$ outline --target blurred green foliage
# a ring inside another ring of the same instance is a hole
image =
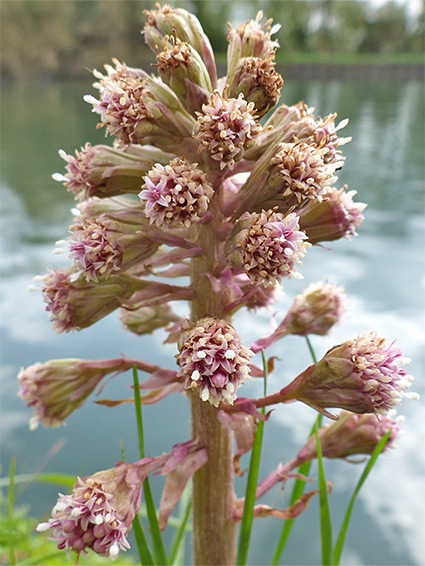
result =
[[[155,2],[146,0],[2,0],[1,5],[1,45],[0,68],[3,77],[64,77],[73,78],[87,75],[87,69],[100,68],[114,56],[130,65],[148,67],[155,63],[155,56],[147,47],[140,32],[145,20],[144,10],[154,8]],[[369,1],[349,0],[252,0],[248,2],[241,0],[177,0],[169,4],[191,10],[199,18],[217,53],[225,53],[227,46],[227,21],[236,26],[255,16],[258,10],[283,26],[277,34],[281,47],[278,53],[278,61],[294,60],[294,54],[316,54],[323,59],[323,55],[374,53],[388,54],[397,53],[424,53],[424,10],[417,9],[413,15],[407,5],[390,0],[378,7]]]

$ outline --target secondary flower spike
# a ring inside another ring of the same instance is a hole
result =
[[[384,338],[380,337],[374,332],[368,332],[331,349],[319,362],[311,366],[280,392],[281,395],[301,401],[328,416],[332,416],[325,409],[337,407],[359,414],[368,413],[385,414],[401,402],[403,397],[414,399],[418,398],[417,393],[406,393],[413,379],[401,366],[411,360],[403,358],[401,350],[392,343],[387,345]]]
[[[241,343],[239,336],[230,324],[217,318],[207,317],[199,320],[194,327],[183,333],[179,345],[180,353],[176,356],[180,367],[177,376],[185,379],[186,389],[197,389],[202,400],[207,401],[217,408],[222,400],[233,404],[238,389],[245,379],[249,377],[250,371],[249,357],[254,354]]]

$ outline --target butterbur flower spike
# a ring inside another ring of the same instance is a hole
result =
[[[254,354],[241,343],[240,339],[234,328],[228,323],[217,318],[207,317],[198,321],[194,327],[183,333],[179,345],[180,353],[176,356],[180,367],[177,377],[184,377],[187,389],[197,389],[202,400],[207,401],[217,408],[222,400],[232,404],[236,398],[236,393],[245,378],[249,378],[250,370],[249,357]]]
[[[418,399],[418,394],[405,392],[411,385],[413,378],[400,366],[411,360],[402,357],[401,350],[392,343],[388,347],[384,338],[380,337],[374,332],[369,332],[329,350],[319,362],[311,366],[280,392],[283,394],[303,402],[328,416],[333,417],[326,409],[331,407],[340,408],[359,414],[367,413],[384,414],[402,402],[403,397]]]

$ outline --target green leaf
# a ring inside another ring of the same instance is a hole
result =
[[[158,518],[155,505],[150,486],[149,478],[145,478],[143,487],[150,530],[152,544],[155,561],[158,565],[165,566],[169,564],[167,553],[159,525]],[[140,391],[137,368],[134,366],[133,371],[135,404],[137,424],[138,434],[140,459],[145,457],[143,424],[142,417],[142,408],[140,396]]]
[[[254,508],[256,497],[257,484],[259,472],[261,453],[264,424],[264,420],[259,420],[252,449],[251,457],[247,481],[244,506],[239,535],[236,564],[238,566],[242,566],[246,564],[247,560],[250,540],[254,515]],[[263,349],[262,354],[264,378],[264,397],[267,393],[267,363]],[[265,412],[264,406],[261,411],[264,416]]]
[[[352,512],[356,498],[368,475],[372,469],[378,457],[384,448],[391,434],[391,430],[389,430],[375,448],[355,488],[349,503],[334,550],[334,559],[333,564],[337,566],[340,560]]]
[[[76,481],[76,477],[67,474],[55,473],[40,473],[38,474],[21,474],[14,477],[14,484],[16,485],[26,483],[36,482],[40,482],[63,485],[67,487],[72,488]],[[6,487],[9,485],[10,479],[8,478],[0,478],[0,488]]]
[[[319,483],[320,517],[322,548],[322,566],[330,566],[333,564],[332,557],[332,525],[328,499],[328,495],[324,469],[320,438],[318,432],[318,428],[316,426],[317,452]]]

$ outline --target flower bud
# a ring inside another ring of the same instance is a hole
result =
[[[371,454],[385,435],[392,430],[383,450],[392,447],[400,431],[399,424],[403,417],[391,418],[395,415],[382,415],[378,417],[374,414],[364,414],[360,415],[345,411],[341,411],[338,419],[330,424],[326,424],[320,428],[318,432],[323,456],[329,458],[344,458],[358,454]],[[312,435],[310,439],[297,455],[296,463],[300,465],[317,457],[317,446],[316,435]]]
[[[96,282],[88,282],[82,277],[74,281],[75,270],[71,268],[56,271],[52,269],[49,273],[42,277],[42,291],[47,305],[46,309],[50,314],[55,331],[59,333],[88,327],[118,308],[126,298],[128,298],[144,284],[137,279],[126,274],[112,275],[106,280],[100,279]]]
[[[347,298],[344,292],[344,288],[322,282],[311,283],[308,288],[304,290],[302,294],[296,296],[287,316],[287,320],[286,333],[304,336],[310,334],[327,335],[334,325],[338,323],[343,313],[346,309],[346,304]]]
[[[185,137],[190,138],[194,123],[193,119],[183,107],[173,91],[159,79],[152,77],[136,76],[132,73],[126,71],[118,73],[111,73],[107,76],[101,75],[103,80],[93,85],[101,91],[99,100],[89,95],[85,97],[85,101],[93,105],[93,112],[100,114],[101,118],[101,123],[99,127],[106,126],[106,133],[117,137],[122,144],[151,144],[166,150],[172,150],[173,146],[180,145]]]
[[[286,213],[306,206],[309,201],[321,201],[330,185],[338,179],[333,175],[336,168],[336,164],[324,164],[323,157],[327,150],[312,143],[298,142],[280,144],[276,150],[273,148],[264,154],[255,165],[247,181],[236,198],[239,202],[234,218],[239,217],[244,211],[257,212],[262,209],[270,209],[277,206],[279,212]]]
[[[193,47],[177,38],[178,39],[170,38],[171,46],[166,42],[164,50],[157,54],[157,65],[160,77],[171,88],[188,111],[192,114],[201,109],[202,105],[208,101],[212,88],[210,77],[203,61],[199,54]]]
[[[118,271],[125,271],[150,257],[156,252],[160,244],[146,236],[148,225],[143,217],[134,223],[122,222],[109,218],[106,214],[96,220],[80,216],[70,228],[72,235],[69,240],[70,257],[74,260],[75,273],[73,277],[77,279],[82,274],[87,281],[93,281],[97,282],[99,277],[107,279],[114,273]]]
[[[275,64],[271,55],[266,59],[251,57],[246,57],[241,59],[238,64],[233,75],[232,81],[228,88],[228,97],[237,98],[241,93],[246,101],[254,103],[256,113],[260,118],[276,105],[280,96],[280,90],[283,84],[283,80],[279,73],[275,70]]]
[[[303,402],[330,417],[325,408],[338,407],[359,414],[368,413],[385,414],[401,402],[403,397],[418,399],[418,394],[404,392],[410,387],[413,377],[407,374],[406,370],[399,367],[410,360],[402,357],[401,350],[393,344],[385,345],[385,340],[372,331],[330,349],[320,361],[310,367],[297,377],[294,381],[281,391],[281,393]]]
[[[364,221],[363,211],[367,205],[363,203],[354,203],[353,198],[357,191],[346,191],[347,186],[339,190],[333,187],[327,187],[324,197],[322,201],[317,201],[311,200],[304,208],[300,210],[300,225],[307,234],[311,243],[314,244],[324,241],[331,241],[339,239],[343,237],[350,238],[351,235],[357,235],[356,229]]]
[[[296,296],[294,302],[285,318],[276,328],[273,333],[256,341],[250,348],[256,353],[271,346],[276,341],[290,334],[305,336],[312,334],[326,335],[334,325],[338,322],[344,311],[347,299],[343,287],[339,287],[322,282],[312,283],[302,294]]]
[[[133,310],[121,309],[120,312],[120,319],[125,330],[129,330],[135,334],[140,335],[152,333],[155,329],[168,326],[171,322],[177,322],[181,320],[181,318],[173,312],[169,304],[163,304],[150,307],[144,307]]]
[[[131,368],[131,360],[120,358],[100,361],[77,359],[67,359],[51,360],[45,363],[37,363],[25,369],[21,369],[18,377],[20,385],[19,395],[29,407],[33,407],[35,412],[30,421],[30,427],[33,431],[40,422],[47,427],[59,427],[73,411],[82,406],[87,398],[95,389],[103,378],[110,374],[124,372]]]
[[[78,555],[89,548],[98,554],[113,560],[117,559],[120,551],[130,547],[126,537],[132,527],[132,522],[140,507],[144,478],[160,466],[155,458],[145,458],[134,464],[130,464],[123,462],[118,462],[113,469],[98,472],[90,477],[78,478],[71,495],[60,495],[57,503],[52,512],[52,518],[47,522],[38,525],[37,530],[41,532],[52,529],[53,533],[52,539],[58,542],[58,549],[74,550]]]
[[[297,215],[293,213],[286,216],[274,210],[264,211],[260,213],[245,214],[239,221],[242,228],[234,238],[235,244],[234,263],[240,266],[248,276],[253,284],[263,286],[276,285],[285,277],[289,278],[293,276],[299,278],[303,277],[296,270],[296,266],[300,264],[307,247],[311,245],[304,241],[307,237],[299,228]]]
[[[176,357],[180,366],[177,376],[185,379],[186,389],[197,389],[202,400],[207,401],[217,408],[222,400],[232,404],[236,398],[236,392],[245,379],[249,377],[250,370],[249,357],[254,354],[241,343],[239,336],[230,324],[217,318],[206,317],[201,319],[191,328],[182,334],[178,344],[180,352]]]
[[[102,145],[91,146],[89,142],[80,151],[76,151],[74,156],[66,154],[62,149],[58,154],[67,162],[65,175],[57,173],[53,174],[54,179],[64,183],[68,190],[73,192],[80,201],[95,196],[105,197],[138,192],[142,181],[142,176],[150,170],[155,163],[167,163],[173,156],[153,147],[129,145],[123,150]]]
[[[222,95],[216,90],[211,96],[208,103],[202,106],[202,112],[196,112],[198,118],[194,130],[194,139],[199,142],[199,151],[204,150],[207,156],[219,163],[220,169],[227,167],[232,170],[236,162],[242,158],[243,152],[253,146],[261,129],[256,116],[253,112],[255,104],[246,102],[241,94],[237,99],[227,97],[226,93]]]
[[[210,200],[213,195],[213,188],[208,182],[205,174],[193,164],[188,163],[184,158],[176,158],[164,167],[158,163],[144,178],[145,183],[139,196],[144,206],[146,217],[150,219],[151,224],[155,224],[159,227],[168,226],[189,228],[193,223],[198,221],[206,214]]]
[[[228,65],[227,72],[227,83],[232,84],[234,74],[240,60],[245,57],[255,57],[265,60],[274,55],[276,49],[279,45],[278,42],[271,39],[271,35],[280,29],[279,25],[271,27],[272,20],[270,19],[261,26],[260,22],[264,14],[260,11],[254,20],[248,20],[246,24],[242,25],[237,28],[233,28],[229,25],[227,61]]]
[[[174,7],[167,5],[154,10],[146,11],[147,19],[143,32],[146,42],[154,53],[165,49],[170,37],[174,36],[192,47],[199,54],[207,69],[210,77],[212,88],[216,87],[217,76],[214,55],[209,39],[204,32],[198,19],[192,14],[183,9]]]

